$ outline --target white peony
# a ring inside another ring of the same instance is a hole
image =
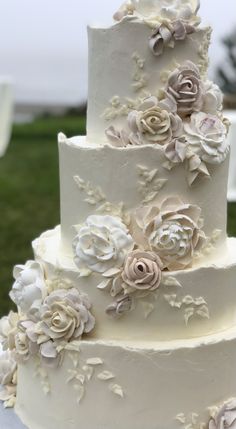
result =
[[[88,217],[84,225],[81,226],[78,233],[73,242],[73,246],[75,258],[75,262],[80,271],[81,275],[87,275],[93,272],[103,273],[113,267],[121,267],[127,254],[133,249],[134,245],[133,240],[129,233],[127,228],[123,222],[119,218],[107,215],[101,216],[91,215],[93,216]]]
[[[201,112],[193,113],[189,121],[184,124],[185,135],[191,151],[198,156],[203,161],[210,164],[221,164],[226,158],[230,148],[228,139],[227,138],[227,134],[228,130],[222,120],[217,116]]]
[[[27,313],[36,302],[42,302],[43,297],[46,286],[45,283],[44,272],[43,268],[39,262],[33,261],[29,261],[24,265],[18,265],[14,267],[13,275],[15,279],[10,296],[12,300],[20,309],[23,313]]]
[[[16,362],[13,357],[11,352],[9,351],[1,351],[0,349],[0,385],[4,385],[3,386],[11,384],[13,380],[15,372],[17,367]]]

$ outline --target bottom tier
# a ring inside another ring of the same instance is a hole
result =
[[[42,370],[38,361],[32,360],[25,365],[19,367],[16,412],[29,429],[175,429],[179,428],[192,429],[208,428],[211,415],[215,415],[215,419],[211,426],[212,429],[234,428],[236,416],[235,401],[230,400],[236,396],[236,328],[219,334],[192,340],[148,343],[131,343],[100,341],[81,341],[78,345],[78,349],[65,352],[64,359],[61,368]]]

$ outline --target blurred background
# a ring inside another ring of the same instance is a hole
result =
[[[57,132],[62,131],[69,136],[85,134],[85,115],[87,91],[87,46],[86,25],[90,23],[99,25],[111,23],[111,17],[123,0],[85,0],[33,0],[10,0],[6,1],[0,0],[1,9],[0,18],[0,316],[8,311],[11,305],[8,298],[8,292],[12,283],[12,267],[17,263],[23,263],[32,256],[31,241],[43,231],[59,223],[59,196],[58,159],[56,138]],[[235,0],[227,0],[223,3],[212,0],[201,0],[201,14],[204,24],[210,24],[214,30],[210,52],[211,64],[208,76],[220,85],[225,94],[225,105],[234,127],[231,132],[231,140],[236,139],[236,17]],[[236,142],[232,157],[229,190],[229,216],[228,229],[229,235],[236,235]]]

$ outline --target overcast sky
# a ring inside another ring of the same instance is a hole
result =
[[[86,24],[110,24],[113,12],[120,6],[123,0],[0,0],[0,75],[9,75],[14,79],[17,103],[40,103],[45,104],[49,103],[75,105],[86,98],[87,88],[87,47]],[[224,51],[219,41],[236,25],[236,15],[235,0],[220,1],[216,0],[202,0],[200,13],[204,22],[212,25],[214,29],[211,53],[211,66],[210,73],[212,78],[215,66],[224,60]]]

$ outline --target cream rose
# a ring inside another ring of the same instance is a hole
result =
[[[73,247],[75,256],[75,262],[83,276],[84,271],[88,273],[95,272],[103,273],[113,267],[119,267],[123,264],[125,257],[133,248],[134,244],[132,238],[129,233],[127,228],[119,218],[107,215],[101,216],[91,215],[93,216],[88,217],[84,225],[82,225],[73,243]]]
[[[230,149],[229,142],[227,138],[227,129],[225,125],[219,117],[201,112],[192,114],[190,121],[184,124],[184,129],[186,138],[192,152],[199,156],[201,160],[211,164],[221,164],[226,158]]]
[[[219,408],[218,412],[212,417],[209,423],[209,429],[236,429],[236,399],[234,398],[224,404],[223,405],[223,406]]]
[[[179,116],[169,111],[168,106],[160,102],[155,97],[151,97],[145,100],[143,104],[140,106],[140,110],[130,112],[128,119],[129,127],[132,133],[129,137],[131,144],[155,144],[164,145],[170,142],[174,138],[180,136],[182,132],[182,122]]]
[[[86,295],[81,295],[77,289],[64,290],[62,289],[53,292],[46,298],[41,309],[41,319],[40,328],[46,339],[50,340],[51,339],[55,341],[60,340],[68,341],[68,342],[81,337],[83,333],[87,333],[91,332],[95,324],[95,320],[90,311],[91,305]]]
[[[122,278],[124,283],[124,287],[132,291],[140,290],[143,291],[152,291],[157,289],[160,285],[161,280],[162,276],[162,271],[163,265],[159,257],[155,253],[151,252],[146,252],[137,250],[129,254],[125,262],[124,269],[122,274]]]
[[[195,111],[199,111],[201,109],[203,102],[203,92],[204,90],[199,71],[196,65],[190,61],[186,61],[184,65],[174,70],[169,77],[166,89],[167,95],[169,97],[175,101],[177,105],[177,110],[178,114],[182,117],[188,116]]]
[[[4,385],[3,386],[12,384],[13,380],[17,367],[16,362],[13,357],[12,353],[9,351],[1,351],[0,349],[0,385]]]
[[[15,266],[13,273],[14,279],[15,277],[15,282],[10,293],[10,296],[13,302],[19,307],[22,312],[26,314],[36,302],[42,302],[44,291],[46,287],[45,285],[44,272],[42,267],[40,263],[33,261],[29,261],[24,265],[19,265]]]
[[[138,230],[134,232],[136,239],[143,247],[150,248],[158,254],[165,268],[172,271],[184,268],[190,266],[195,255],[201,248],[205,240],[205,235],[201,228],[201,211],[200,207],[183,203],[178,197],[173,197],[165,200],[160,207],[145,207],[137,211],[136,222],[138,226]],[[139,227],[142,230],[141,234]]]

